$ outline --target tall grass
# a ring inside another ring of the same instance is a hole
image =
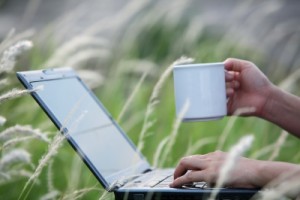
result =
[[[112,194],[105,192],[95,178],[59,134],[46,116],[28,94],[35,91],[22,90],[14,75],[15,71],[70,65],[76,69],[112,114],[117,119],[133,141],[154,166],[165,167],[174,167],[181,156],[193,154],[203,154],[217,149],[228,150],[246,133],[252,132],[256,139],[247,155],[254,158],[300,163],[299,149],[300,141],[284,132],[278,127],[260,119],[232,117],[217,121],[196,123],[181,123],[175,119],[174,97],[170,63],[181,55],[194,57],[196,62],[209,62],[222,61],[228,57],[237,57],[254,61],[271,80],[287,91],[299,94],[299,49],[294,45],[297,41],[299,30],[293,29],[295,22],[283,21],[276,24],[264,24],[267,18],[280,11],[282,7],[281,1],[266,1],[255,8],[256,1],[238,2],[227,15],[230,19],[225,28],[208,13],[204,11],[191,12],[195,7],[193,1],[174,1],[165,6],[164,1],[132,0],[112,17],[102,18],[73,37],[62,40],[49,38],[51,27],[58,27],[61,34],[67,32],[77,18],[85,12],[79,5],[73,12],[69,12],[59,20],[53,22],[44,30],[37,32],[30,30],[20,33],[10,31],[0,45],[0,199],[60,199],[113,199]],[[283,46],[284,51],[272,51],[283,45],[281,41],[286,41]],[[287,198],[290,192],[283,190],[280,195]],[[297,188],[299,183],[296,179],[291,185]],[[271,199],[262,195],[262,199]],[[12,51],[15,56],[8,56]],[[239,19],[245,19],[241,24]],[[255,36],[248,34],[256,32]],[[288,37],[292,32],[294,37]],[[16,46],[21,51],[15,51]],[[33,40],[34,46],[29,41]]]
[[[216,182],[216,189],[212,192],[210,197],[209,198],[210,200],[214,200],[216,198],[219,191],[224,185],[228,178],[229,177],[230,177],[236,163],[239,157],[244,154],[244,152],[250,148],[254,138],[253,135],[247,135],[240,140],[239,143],[232,147],[232,148],[229,152],[228,156],[225,161],[219,173],[220,173],[218,178]]]

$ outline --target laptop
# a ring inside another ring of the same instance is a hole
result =
[[[53,69],[17,72],[17,76],[26,89],[41,88],[32,94],[32,96],[68,141],[75,151],[79,154],[83,161],[98,180],[107,191],[113,192],[116,200],[149,200],[153,199],[157,200],[174,199],[207,199],[215,188],[210,188],[204,183],[192,183],[181,188],[170,188],[169,184],[173,179],[173,169],[157,169],[153,168],[137,148],[112,117],[99,100],[93,93],[84,83],[72,68],[57,68]],[[229,200],[249,199],[258,191],[250,189],[235,189],[221,188],[216,199]]]

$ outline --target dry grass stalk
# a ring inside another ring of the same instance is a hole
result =
[[[182,56],[174,62],[173,65],[178,65],[189,64],[194,62],[194,58],[190,58],[185,56]]]
[[[2,116],[0,116],[0,126],[3,126],[5,124],[6,120],[7,119]]]
[[[29,24],[37,17],[36,15],[38,11],[39,9],[40,11],[40,6],[42,2],[40,1],[29,1],[25,6],[25,8],[23,12],[21,22],[22,20],[22,24]]]
[[[15,35],[15,31],[13,30],[10,31],[6,37],[0,44],[0,53],[4,52],[7,49],[15,44],[19,41],[26,40],[28,38],[32,37],[35,33],[36,32],[32,29],[29,29],[19,34]]]
[[[281,133],[280,137],[278,139],[274,145],[274,148],[272,153],[268,160],[272,161],[273,160],[277,158],[281,149],[281,148],[285,142],[288,135],[288,132],[284,130]]]
[[[184,43],[185,43],[189,46],[193,46],[197,45],[197,39],[201,37],[201,36],[204,32],[205,28],[206,27],[209,20],[204,16],[197,16],[190,20],[190,21],[189,25],[186,30],[184,34],[182,39]]]
[[[76,71],[79,75],[90,88],[95,88],[102,85],[104,83],[105,79],[99,72],[95,73],[95,71],[89,70],[78,70]]]
[[[63,65],[66,60],[72,55],[79,51],[84,51],[87,47],[91,48],[92,47],[102,48],[108,45],[108,41],[102,38],[95,37],[91,36],[85,36],[84,35],[75,37],[71,40],[73,42],[68,42],[64,44],[54,52],[53,56],[50,57],[43,65],[43,66],[48,67],[52,67],[60,65]]]
[[[32,172],[22,169],[9,169],[9,171],[1,172],[0,173],[0,185],[10,183],[8,182],[12,182],[18,179],[25,177],[25,178],[29,178],[32,174]]]
[[[35,92],[42,90],[43,88],[42,86],[38,86],[38,87],[32,89],[26,90],[24,90],[14,89],[9,92],[6,93],[0,96],[0,104],[8,100],[15,98]]]
[[[190,105],[189,101],[186,101],[182,109],[175,120],[173,126],[168,142],[167,144],[166,142],[166,146],[161,156],[159,165],[160,167],[164,166],[164,165],[167,160],[167,159],[171,152],[173,146],[174,146],[177,136],[179,128],[182,122],[182,120],[188,109]]]
[[[142,130],[139,137],[138,144],[138,150],[140,151],[143,149],[144,145],[144,140],[147,135],[148,130],[152,127],[154,123],[151,123],[149,119],[154,110],[155,106],[159,103],[158,96],[159,92],[161,88],[165,82],[167,78],[171,73],[173,68],[173,65],[172,65],[168,67],[161,76],[159,80],[154,87],[148,103],[145,115]]]
[[[13,29],[15,28],[11,29],[5,37],[0,43],[0,48],[4,48],[4,44],[9,40],[12,38],[15,33],[15,29]],[[1,54],[1,50],[0,52]]]
[[[98,48],[88,48],[81,51],[75,53],[68,58],[67,59],[63,64],[66,66],[71,66],[75,68],[79,68],[85,65],[83,64],[88,61],[93,59],[98,60],[104,60],[108,58],[111,54],[111,53],[108,49]]]
[[[76,190],[69,194],[64,195],[59,199],[64,200],[71,200],[82,199],[83,196],[92,191],[96,191],[100,192],[104,190],[98,188],[100,187],[98,186],[94,186],[94,187],[79,189],[81,190]],[[104,192],[105,194],[105,192],[107,193],[105,195],[109,194],[105,191]],[[103,197],[103,194],[102,195]]]
[[[140,109],[142,110],[139,111],[134,113],[134,114],[127,118],[123,118],[123,121],[122,125],[123,125],[122,127],[129,132],[129,130],[130,130],[138,124],[139,124],[143,121],[145,110]]]
[[[157,3],[157,7],[162,8],[163,8],[162,13],[165,13],[166,16],[165,17],[168,24],[173,25],[174,23],[174,25],[178,24],[179,21],[186,16],[185,13],[188,9],[190,5],[191,5],[193,0],[187,0],[185,1],[174,1],[167,7],[163,6],[165,5],[164,2],[158,1]]]
[[[19,179],[22,177],[29,177],[32,173],[28,171],[22,169],[23,166],[28,165],[33,168],[34,167],[31,161],[31,155],[26,150],[22,149],[14,149],[6,153],[2,152],[2,157],[0,161],[0,185],[2,184],[6,184],[9,182],[16,181],[14,180]]]
[[[10,138],[16,139],[18,139],[14,137],[22,136],[21,137],[25,135],[26,136],[32,136],[33,138],[37,138],[48,143],[50,141],[48,137],[38,129],[34,129],[30,126],[26,126],[16,125],[12,127],[10,127],[1,132],[0,133],[0,141],[6,141],[12,139]]]
[[[130,23],[130,31],[122,38],[124,42],[123,41],[124,46],[130,46],[135,42],[136,38],[140,36],[141,30],[145,30],[145,27],[150,27],[154,26],[158,24],[163,24],[166,30],[177,27],[179,22],[185,17],[185,13],[187,9],[191,4],[190,0],[185,1],[174,1],[166,7],[164,2],[160,1],[154,1],[150,2],[151,9],[144,11],[142,16],[139,16],[139,20],[135,20],[135,23]],[[173,48],[169,50],[169,55],[173,55],[175,50],[175,52],[182,48],[183,44],[186,45],[185,41],[181,36],[179,41],[178,40],[172,44]],[[202,19],[197,21],[199,25],[199,21],[206,21]],[[156,10],[154,15],[153,10]],[[193,32],[196,34],[198,32]]]
[[[297,86],[297,82],[300,78],[300,69],[298,69],[293,73],[292,73],[279,84],[279,87],[284,90],[290,92],[292,92],[295,88]]]
[[[211,137],[208,137],[204,138],[198,141],[194,144],[193,145],[189,145],[187,150],[184,155],[185,156],[195,154],[195,152],[196,152],[201,148],[206,145],[208,145],[216,142],[216,138]]]
[[[300,172],[299,170],[297,171],[287,172],[277,178],[266,186],[265,186],[263,190],[254,197],[256,199],[268,200],[295,199],[299,199],[300,197]]]
[[[8,85],[9,83],[8,79],[4,79],[0,80],[0,87]]]
[[[248,136],[244,136],[237,144],[233,146],[229,152],[224,164],[223,163],[223,167],[220,170],[218,179],[216,182],[216,189],[214,190],[213,191],[209,199],[212,200],[214,200],[216,197],[221,187],[223,187],[223,186],[233,169],[239,157],[244,154],[244,152],[250,148],[253,141],[254,137],[253,135],[246,135]]]
[[[105,200],[109,198],[110,197],[110,193],[106,191],[104,191],[99,199],[100,200]]]
[[[281,133],[281,134],[275,143],[268,145],[258,150],[252,155],[251,154],[251,158],[256,159],[258,159],[268,154],[271,154],[268,159],[269,160],[274,160],[278,155],[283,145],[285,144],[288,134],[287,132],[283,130]]]
[[[0,72],[6,72],[11,71],[14,67],[16,63],[17,57],[21,55],[23,52],[28,50],[32,48],[33,44],[32,42],[27,40],[23,40],[10,47],[6,50],[3,53],[0,62]]]
[[[294,57],[298,56],[298,42],[300,38],[299,37],[299,33],[291,35],[288,39],[287,39],[282,47],[281,46],[282,53],[279,57],[278,59],[278,63],[281,63],[286,64],[291,62],[289,61],[292,61]],[[298,77],[299,79],[299,75],[298,73]],[[300,70],[296,70],[299,71],[300,71]]]
[[[54,155],[56,155],[57,151],[61,145],[62,141],[63,141],[64,137],[63,135],[57,134],[52,141],[49,146],[48,151],[39,161],[39,163],[35,171],[32,175],[28,180],[25,185],[19,197],[19,200],[22,199],[26,199],[28,195],[29,191],[26,192],[26,189],[30,186],[29,190],[32,188],[33,184],[36,179],[40,174],[41,173],[43,168],[48,164],[51,158],[53,158]],[[32,184],[31,186],[29,185]],[[23,196],[24,195],[26,196]]]
[[[13,146],[19,143],[33,139],[38,138],[34,135],[31,136],[19,137],[11,139],[5,142],[0,148],[0,150],[3,150]]]
[[[275,144],[272,144],[268,145],[254,152],[251,156],[251,158],[256,159],[258,159],[268,154],[270,154],[274,148],[275,146]]]
[[[77,191],[78,188],[82,180],[81,175],[83,165],[82,161],[78,156],[74,156],[73,159],[70,171],[70,174],[67,176],[69,177],[68,186],[66,190],[69,197],[69,199],[74,199],[76,195],[79,195],[73,191]],[[72,194],[74,195],[72,198]]]
[[[22,199],[26,199],[32,187],[38,176],[39,176],[43,169],[51,160],[57,153],[58,150],[61,145],[62,141],[63,141],[65,136],[60,134],[57,134],[52,141],[49,146],[48,151],[39,161],[39,163],[35,171],[32,175],[28,180],[23,188],[23,189],[19,197],[19,200]],[[68,123],[76,110],[77,110],[82,100],[81,98],[77,103],[71,110],[68,114],[63,124],[68,124]],[[75,127],[76,129],[76,127],[84,115],[84,113],[83,112],[70,126],[70,130]],[[60,130],[62,133],[64,129],[64,125]],[[27,187],[30,187],[28,191],[25,191],[29,188]]]
[[[98,22],[94,24],[90,27],[86,29],[85,34],[91,35],[95,35],[107,30],[112,30],[117,31],[116,29],[125,25],[127,21],[128,22],[137,14],[144,8],[153,2],[154,1],[148,0],[131,0],[125,5],[123,9],[116,14],[103,19]]]
[[[156,78],[158,73],[159,73],[157,69],[159,68],[159,66],[151,61],[147,60],[136,60],[133,59],[129,60],[120,60],[120,61],[117,66],[119,72],[127,74],[134,73],[132,74],[142,75],[145,73],[152,78]]]
[[[44,195],[39,199],[43,200],[47,200],[58,199],[59,195],[60,197],[61,192],[55,189],[54,185],[53,184],[53,173],[52,169],[53,165],[53,160],[50,160],[49,162],[47,174],[47,181],[48,193]]]
[[[290,56],[291,55],[286,56],[285,54],[290,54],[294,55],[299,53],[298,52],[294,52],[292,53],[288,51],[285,51],[286,46],[285,48],[284,44],[286,44],[287,46],[287,39],[285,38],[291,38],[291,33],[293,29],[294,31],[296,26],[297,28],[298,20],[292,21],[294,20],[288,20],[281,23],[276,24],[275,26],[271,26],[269,31],[265,33],[266,36],[269,35],[268,40],[264,40],[264,45],[266,50],[272,52],[273,48],[279,45],[282,45],[282,49],[281,54],[277,55],[277,59],[276,62],[271,63],[272,70],[272,74],[274,74],[274,67],[272,64],[276,63],[280,63],[280,61],[287,62],[286,58],[285,60],[279,58],[285,57],[285,58]],[[288,63],[283,63],[287,68],[289,64],[290,65],[289,61]],[[285,41],[283,45],[282,41]],[[277,69],[275,72],[279,70],[281,69]],[[296,43],[293,45],[297,45]],[[298,66],[299,65],[295,66],[298,67]],[[298,31],[299,33],[299,28]]]
[[[168,136],[164,138],[159,144],[156,151],[155,152],[153,159],[153,165],[154,167],[158,167],[158,166],[160,159],[161,154],[163,149],[167,143],[168,141],[169,143],[170,137],[171,136]]]
[[[236,24],[232,26],[229,26],[231,27],[225,30],[227,31],[223,35],[219,43],[217,44],[216,49],[216,56],[219,57],[223,57],[225,51],[229,50],[228,44],[229,43],[227,42],[232,40],[232,35],[233,35],[240,40],[241,36],[237,33],[241,33],[241,29],[239,25],[240,24]],[[242,17],[247,11],[251,5],[254,1],[252,0],[250,1],[243,1],[242,3],[236,4],[236,6],[233,10],[232,8],[231,17],[233,19],[238,19]]]
[[[103,31],[120,27],[128,21],[136,14],[142,10],[147,4],[152,2],[149,0],[143,0],[145,1],[137,0],[132,0],[120,11],[114,15],[102,19],[94,24],[90,27],[86,28],[82,34],[71,39],[65,43],[61,45],[51,58],[44,64],[46,67],[50,67],[57,66],[57,64],[61,64],[61,60],[62,61],[70,55],[69,50],[76,49],[77,44],[85,37],[91,37],[96,39],[96,35],[98,35]],[[77,18],[78,12],[77,8],[74,13],[69,13],[67,17],[62,20],[58,20],[58,27],[65,27],[69,25],[68,22]],[[62,25],[61,21],[66,21]],[[79,4],[78,8],[83,7]],[[91,46],[94,44],[92,43],[89,45]],[[80,11],[83,13],[86,11]],[[118,32],[116,29],[114,32]]]
[[[166,69],[159,79],[154,88],[150,98],[150,103],[158,99],[159,93],[166,80],[172,72],[174,64],[175,65],[176,65],[192,63],[194,60],[193,58],[189,58],[184,56],[182,56]]]
[[[23,149],[15,149],[9,152],[4,155],[3,156],[0,161],[0,171],[2,172],[11,169],[11,167],[15,164],[21,164],[19,163],[26,164],[31,164],[31,156],[28,152]]]
[[[222,150],[225,142],[229,135],[229,134],[233,127],[237,119],[237,116],[244,115],[242,114],[247,114],[255,112],[255,108],[251,107],[244,107],[246,108],[240,108],[238,109],[234,112],[233,116],[231,116],[224,130],[221,135],[217,146],[217,150]]]
[[[160,77],[153,90],[148,103],[144,119],[144,121],[141,133],[140,134],[138,142],[138,150],[140,151],[143,149],[144,145],[144,140],[147,135],[149,128],[151,128],[154,123],[150,123],[149,119],[155,107],[159,102],[158,98],[159,94],[160,91],[166,80],[170,75],[172,73],[173,67],[176,63],[176,65],[180,64],[193,62],[193,60],[192,58],[182,57],[176,61],[166,69]]]
[[[148,71],[144,72],[138,83],[136,85],[133,91],[125,103],[117,119],[118,122],[120,122],[124,115],[127,110],[131,104],[134,98],[139,90],[147,75],[148,73],[146,72]]]
[[[18,177],[19,176],[25,177],[29,178],[32,174],[32,172],[22,169],[20,170],[11,170],[10,173],[11,174],[14,176]]]
[[[65,136],[69,133],[65,131],[65,127],[69,127],[69,131],[76,131],[77,126],[84,117],[87,112],[88,111],[83,111],[76,119],[71,121],[71,120],[74,115],[74,114],[79,107],[82,102],[82,98],[77,101],[77,102],[69,112],[65,118],[65,119],[63,123],[70,126],[62,126],[60,130],[61,133],[65,132],[63,134],[57,134],[49,145],[48,150],[42,157],[39,161],[39,163],[31,177],[28,180],[23,188],[23,189],[19,197],[19,200],[22,199],[26,199],[35,181],[42,171],[45,166],[47,166],[47,165],[56,154],[62,143],[65,137]]]
[[[274,30],[270,30],[274,27],[274,25],[263,23],[261,23],[263,18],[268,18],[271,13],[277,11],[282,7],[283,3],[278,1],[269,1],[263,4],[265,6],[256,7],[251,14],[251,16],[244,18],[249,14],[249,7],[254,8],[256,2],[252,0],[250,1],[245,1],[242,3],[236,4],[237,6],[236,8],[232,9],[231,20],[240,19],[245,19],[242,26],[246,28],[241,28],[241,24],[236,21],[231,21],[234,25],[229,28],[226,32],[221,40],[220,44],[216,47],[217,51],[216,54],[218,58],[224,58],[224,52],[228,52],[237,50],[240,51],[241,49],[233,49],[228,45],[228,41],[232,41],[232,35],[235,35],[234,43],[238,44],[255,49],[257,45],[261,45],[261,41],[263,42],[264,46],[260,51],[267,50],[261,54],[265,53],[273,52],[274,47],[278,46],[278,42],[283,38],[287,38],[287,35],[281,36],[282,31],[283,32],[287,33],[287,29],[283,30],[278,34]],[[263,38],[267,38],[266,40],[260,40],[254,39],[251,35],[249,38],[249,33],[259,33],[264,35]],[[257,56],[262,56],[260,54]],[[255,52],[252,53],[256,54]],[[249,52],[246,53],[249,54]]]
[[[50,160],[49,162],[47,174],[47,182],[48,192],[55,191],[55,188],[53,184],[53,170],[52,172],[53,168],[52,170],[53,166],[53,160]]]
[[[40,200],[50,200],[59,199],[60,193],[60,192],[56,190],[52,190],[50,191],[46,194],[41,197]]]

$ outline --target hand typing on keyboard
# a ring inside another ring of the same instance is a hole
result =
[[[219,172],[227,156],[227,153],[218,151],[204,155],[199,155],[189,156],[182,159],[181,160],[174,173],[174,181],[170,185],[170,187],[181,187],[187,184],[204,181],[213,186],[216,182],[219,175]],[[233,187],[254,188],[259,187],[259,183],[260,177],[257,176],[255,169],[258,169],[254,166],[259,163],[259,161],[240,157],[234,168],[232,172],[227,178],[225,185],[227,187]]]

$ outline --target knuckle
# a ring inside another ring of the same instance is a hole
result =
[[[223,157],[225,153],[219,150],[218,150],[214,152],[214,156],[218,158],[219,158]]]
[[[194,156],[186,156],[188,157],[184,157],[180,160],[179,164],[184,165],[185,165],[190,162],[191,159],[192,161]]]
[[[218,178],[217,173],[211,171],[207,173],[205,177],[206,180],[204,181],[211,183],[215,183],[217,179]]]
[[[192,181],[193,179],[193,173],[189,172],[186,173],[186,178],[188,181]]]
[[[181,159],[179,163],[180,165],[184,165],[187,161],[187,157],[185,157]]]

